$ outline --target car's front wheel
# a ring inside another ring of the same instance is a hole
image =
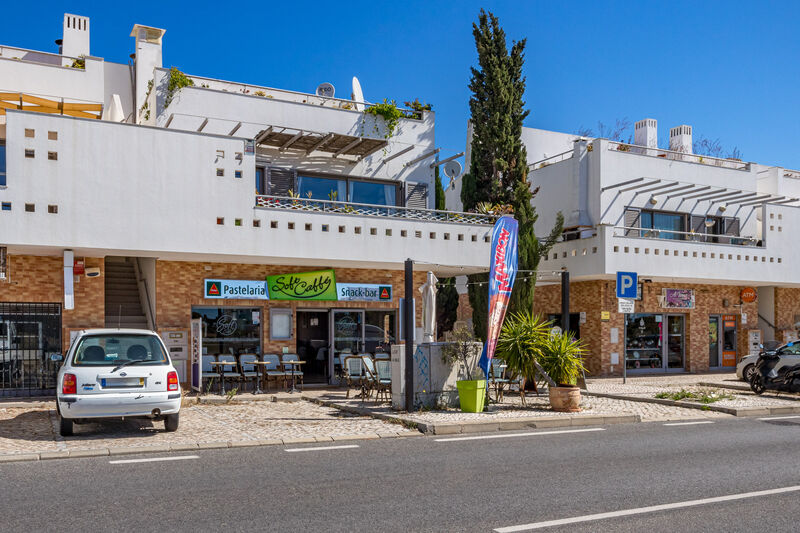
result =
[[[169,414],[164,417],[165,430],[168,432],[174,432],[178,429],[179,423],[179,412],[174,414]]]
[[[753,373],[755,370],[755,365],[753,364],[749,364],[751,365],[746,366],[743,371],[743,380],[748,383],[752,380]]]
[[[65,418],[59,413],[59,431],[60,435],[64,437],[73,435],[73,420]]]

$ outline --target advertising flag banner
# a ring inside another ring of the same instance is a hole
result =
[[[489,297],[487,334],[486,343],[479,364],[488,379],[490,363],[494,356],[497,343],[510,298],[518,267],[518,223],[512,216],[502,216],[495,224],[492,235],[489,280]]]

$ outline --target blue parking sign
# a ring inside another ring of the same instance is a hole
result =
[[[616,285],[616,296],[619,298],[634,299],[637,297],[638,275],[634,272],[617,272]]]

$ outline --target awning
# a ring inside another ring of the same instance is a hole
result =
[[[354,136],[331,132],[325,133],[270,126],[258,133],[255,138],[258,145],[276,148],[280,151],[292,150],[297,151],[304,151],[307,155],[315,151],[329,153],[334,157],[345,156],[354,156],[360,159],[382,149],[388,145],[387,140],[367,137]]]

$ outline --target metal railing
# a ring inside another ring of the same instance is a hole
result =
[[[401,219],[466,224],[493,225],[498,216],[473,213],[455,212],[406,207],[365,204],[313,199],[262,195],[256,195],[256,207],[275,209],[281,209],[312,212]]]
[[[567,160],[573,157],[574,151],[570,150],[565,152],[560,153],[542,160],[537,161],[528,165],[531,170],[535,170],[543,168],[552,164],[558,163],[562,161]]]
[[[751,236],[712,234],[650,228],[619,226],[613,226],[614,231],[614,237],[625,237],[640,238],[680,242],[695,242],[707,244],[717,244],[763,248],[765,246],[759,244],[759,240]],[[673,238],[663,235],[674,235],[679,238]],[[621,230],[621,234],[615,230]]]
[[[645,156],[663,158],[668,160],[688,162],[693,163],[745,171],[750,170],[750,163],[741,161],[736,159],[725,159],[704,155],[695,154],[634,145],[613,141],[608,141],[608,150]]]

